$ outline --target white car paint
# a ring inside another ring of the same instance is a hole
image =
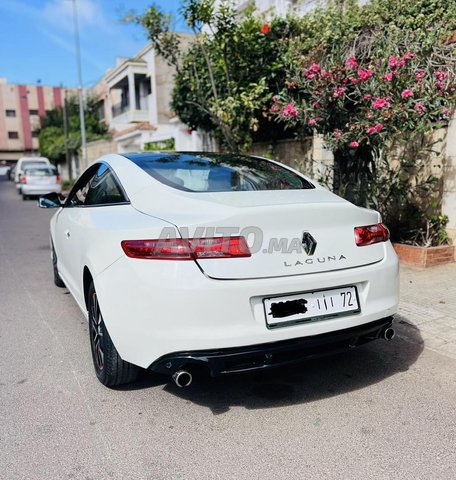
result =
[[[253,345],[338,331],[388,317],[396,313],[398,305],[399,273],[397,257],[389,241],[362,247],[354,245],[353,227],[381,222],[378,213],[357,207],[341,199],[309,179],[316,188],[309,190],[198,193],[181,191],[160,183],[122,155],[112,154],[100,158],[114,171],[130,200],[129,204],[88,207],[60,208],[51,220],[51,239],[57,253],[59,274],[87,318],[83,279],[84,268],[88,268],[93,278],[105,324],[120,356],[126,361],[145,368],[164,355],[177,352]],[[163,228],[202,227],[208,226],[261,227],[265,244],[273,237],[291,237],[308,230],[317,239],[319,252],[315,257],[344,256],[347,260],[305,263],[302,254],[263,253],[262,249],[248,258],[188,261],[146,260],[127,257],[121,247],[121,241],[159,238]],[[263,298],[339,287],[348,285],[357,287],[361,312],[324,320],[271,329],[266,326]]]

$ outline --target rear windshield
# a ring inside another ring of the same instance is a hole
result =
[[[49,163],[43,160],[24,160],[23,162],[22,160],[21,166],[23,169],[34,165],[46,165]]]
[[[41,167],[33,168],[27,167],[24,172],[26,175],[33,176],[47,176],[47,177],[51,176],[55,176],[57,175],[57,171],[55,169],[51,168],[45,168]]]
[[[291,190],[315,188],[312,184],[295,173],[272,162],[258,158],[236,155],[176,153],[178,154],[130,154],[125,156],[153,177],[165,184],[184,191],[203,192],[252,191],[259,190]]]

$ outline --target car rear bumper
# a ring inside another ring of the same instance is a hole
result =
[[[61,193],[61,186],[59,185],[30,185],[25,184],[21,185],[21,190],[22,194],[27,195],[41,195],[53,192],[57,193]]]
[[[270,343],[241,347],[172,353],[161,357],[149,366],[149,370],[162,374],[172,374],[180,369],[189,370],[198,366],[203,366],[214,376],[239,373],[271,368],[297,363],[307,359],[316,358],[345,351],[383,337],[385,330],[391,327],[393,322],[393,317],[389,317],[366,324],[324,334]]]
[[[105,323],[111,337],[120,355],[124,360],[144,368],[151,366],[159,359],[175,352],[195,352],[241,348],[251,345],[261,345],[336,332],[365,325],[394,315],[397,311],[399,296],[399,272],[397,256],[389,242],[385,247],[385,258],[381,262],[356,268],[337,271],[277,278],[246,280],[213,280],[202,274],[195,262],[175,262],[132,259],[124,256],[93,278]],[[343,315],[274,328],[269,328],[266,321],[264,298],[318,290],[336,288],[350,285],[356,286],[359,299],[360,311]]]

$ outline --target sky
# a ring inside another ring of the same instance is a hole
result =
[[[7,78],[8,83],[27,84],[36,84],[73,87],[78,86],[73,23],[73,7],[72,0],[0,0],[0,77]],[[133,55],[146,45],[147,41],[145,30],[141,26],[131,25],[123,25],[119,20],[125,12],[133,9],[140,13],[152,4],[160,6],[162,11],[174,13],[176,31],[184,31],[185,27],[178,13],[181,0],[76,0],[78,11],[82,64],[82,74],[84,87],[91,87],[103,76],[108,68],[114,66],[116,57],[128,57]]]

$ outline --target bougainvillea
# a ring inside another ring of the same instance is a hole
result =
[[[313,63],[288,80],[288,85],[281,94],[275,96],[271,111],[276,115],[277,119],[295,127],[311,128],[324,135],[326,144],[333,150],[348,148],[355,149],[363,145],[378,149],[407,131],[424,130],[432,125],[438,126],[448,120],[451,105],[450,96],[454,89],[452,77],[448,71],[433,68],[426,59],[421,58],[414,52],[405,52],[401,55],[391,55],[384,58],[366,62],[353,56],[345,60],[334,61],[328,60],[321,64]]]

